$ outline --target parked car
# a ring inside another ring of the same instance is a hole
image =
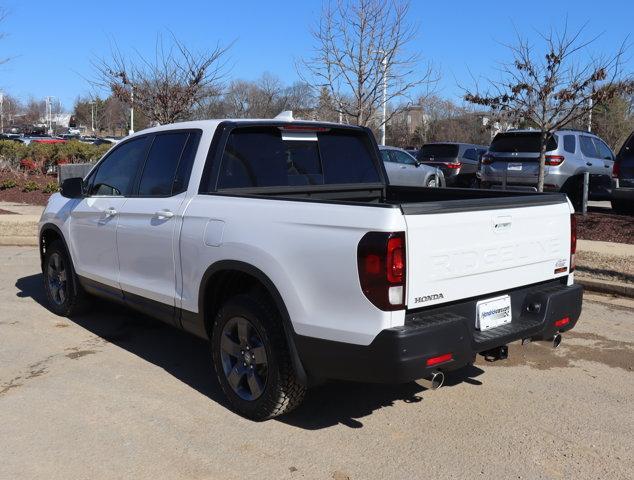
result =
[[[589,199],[610,199],[612,165],[615,155],[605,142],[597,136],[586,131],[570,130],[560,130],[551,135],[547,144],[544,190],[562,192],[567,194],[575,206],[580,204],[583,186],[583,176],[586,171],[590,173]],[[508,188],[512,188],[536,191],[539,168],[540,132],[533,130],[515,130],[497,134],[493,140],[487,154],[482,158],[481,173],[482,187],[499,188],[505,183]]]
[[[478,187],[478,180],[476,174],[478,166],[478,159],[487,148],[486,146],[460,143],[443,142],[445,143],[428,143],[423,146],[418,153],[417,160],[422,164],[440,168],[444,175],[447,186],[458,186],[476,188]]]
[[[440,169],[421,164],[411,155],[406,151],[400,148],[384,146],[379,147],[390,184],[394,185],[415,186],[435,187],[444,186],[444,177]]]
[[[634,213],[634,131],[622,146],[616,158],[613,169],[613,185],[611,202],[613,210],[623,213]]]
[[[582,287],[574,284],[575,222],[565,195],[526,194],[514,192],[390,186],[372,131],[358,126],[294,121],[288,114],[274,120],[213,120],[188,122],[147,129],[132,135],[113,147],[85,178],[65,179],[59,194],[52,194],[38,225],[45,293],[52,312],[68,317],[91,305],[91,294],[119,302],[211,341],[210,359],[229,404],[243,416],[262,420],[287,412],[300,404],[308,387],[330,379],[397,384],[423,378],[434,389],[442,384],[444,373],[473,363],[478,352],[492,359],[504,359],[508,342],[525,339],[560,341],[560,333],[573,328],[581,313]]]

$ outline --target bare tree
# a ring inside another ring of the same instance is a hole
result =
[[[160,124],[171,123],[188,117],[194,107],[205,99],[218,94],[225,66],[225,57],[229,48],[218,45],[211,51],[200,53],[193,52],[172,35],[169,44],[165,44],[162,36],[158,34],[154,58],[150,59],[137,52],[133,59],[128,59],[115,46],[109,59],[98,58],[92,62],[97,76],[94,82],[97,86],[108,88],[116,98],[142,112],[151,122]]]
[[[379,114],[385,100],[386,104],[397,100],[403,104],[415,88],[432,82],[432,68],[428,65],[421,69],[419,55],[407,51],[416,38],[416,28],[407,21],[409,2],[405,0],[330,0],[324,6],[318,26],[312,32],[315,44],[315,54],[312,58],[301,61],[299,65],[300,75],[308,80],[318,93],[323,86],[329,89],[333,107],[353,123],[366,126],[379,126],[383,124]],[[386,116],[386,123],[397,113],[399,109],[391,109]],[[384,99],[384,80],[388,88]]]
[[[501,68],[502,80],[489,82],[488,90],[481,94],[478,90],[465,92],[465,100],[478,105],[490,107],[495,115],[510,116],[533,125],[541,132],[540,145],[539,172],[537,186],[538,191],[543,191],[546,146],[552,133],[587,115],[593,104],[603,104],[621,93],[634,91],[634,82],[623,74],[622,67],[625,44],[612,56],[592,57],[586,49],[595,39],[582,41],[583,28],[571,34],[566,26],[560,34],[552,32],[540,35],[545,47],[537,51],[524,39],[518,36],[517,44],[510,47],[515,61]]]
[[[614,97],[606,102],[597,104],[593,107],[592,122],[592,131],[598,135],[608,143],[614,151],[618,151],[622,144],[634,128],[634,96],[621,94]],[[583,118],[583,124],[577,125],[582,128],[587,125],[588,119]]]

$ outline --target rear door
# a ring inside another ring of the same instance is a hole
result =
[[[534,186],[537,184],[539,169],[540,143],[540,132],[506,132],[496,135],[488,149],[494,161],[488,167],[489,172],[501,182],[505,177],[508,184],[522,184]],[[546,152],[557,150],[557,139],[554,135],[548,140]],[[548,173],[547,165],[544,172]]]
[[[117,229],[117,245],[119,269],[119,283],[126,294],[126,300],[134,303],[150,299],[160,304],[150,304],[147,308],[154,308],[153,315],[169,322],[173,321],[173,312],[176,296],[176,269],[178,237],[186,188],[200,137],[200,130],[182,130],[159,133],[154,136],[133,197],[129,198],[120,211]]]
[[[468,211],[452,211],[453,207],[464,210],[466,201],[445,202],[447,208],[431,209],[425,213],[416,212],[416,207],[403,207],[407,226],[407,287],[408,309],[490,294],[502,293],[514,288],[541,282],[568,274],[570,254],[570,210],[564,196],[516,196],[509,200],[507,208],[479,206],[474,199]]]
[[[381,149],[380,152],[391,185],[409,185],[405,167],[397,162],[395,157],[392,155],[392,151],[388,149]]]
[[[447,178],[451,175],[449,164],[456,165],[460,160],[459,154],[460,150],[460,146],[457,144],[445,143],[433,143],[423,145],[416,159],[423,164],[439,168]]]

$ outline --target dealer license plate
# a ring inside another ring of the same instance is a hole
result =
[[[511,308],[511,301],[509,295],[502,296],[477,302],[476,307],[476,328],[482,331],[497,327],[511,322],[512,317]]]
[[[520,163],[508,163],[507,166],[507,170],[510,171],[521,171],[522,169],[522,164]]]

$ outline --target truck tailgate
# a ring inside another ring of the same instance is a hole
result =
[[[411,309],[494,293],[567,275],[570,259],[570,208],[564,196],[535,195],[510,199],[477,200],[454,202],[416,207],[415,205],[402,206],[407,226],[407,307]]]

